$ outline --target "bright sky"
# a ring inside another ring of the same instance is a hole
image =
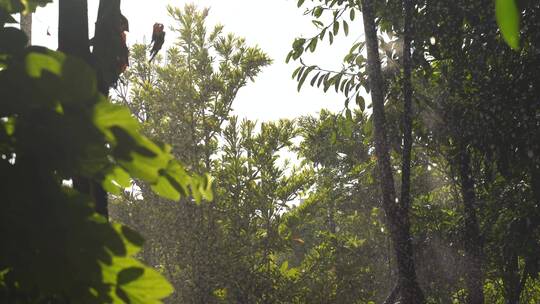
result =
[[[304,10],[296,7],[297,0],[200,0],[195,2],[200,7],[211,7],[209,18],[210,25],[220,23],[225,26],[225,32],[231,32],[246,39],[248,45],[257,45],[273,59],[274,63],[268,67],[251,83],[241,90],[233,106],[235,115],[259,121],[275,120],[281,118],[292,118],[307,114],[315,114],[323,108],[339,112],[344,106],[344,97],[329,90],[326,94],[321,90],[310,87],[307,80],[299,94],[296,89],[298,83],[290,77],[297,63],[284,63],[294,38],[302,35],[311,36],[316,32],[310,17],[302,15]],[[183,8],[185,4],[194,1],[179,0],[175,1],[165,0],[130,1],[124,0],[122,4],[122,12],[130,21],[130,32],[128,36],[128,44],[149,42],[153,23],[158,22],[165,24],[166,28],[173,25],[174,21],[167,14],[166,6],[170,5]],[[355,20],[350,26],[350,35],[346,38],[341,35],[336,39],[332,47],[326,47],[326,43],[320,45],[315,55],[307,58],[306,63],[316,63],[326,68],[339,69],[343,58],[355,40],[359,38],[362,32],[362,24]],[[54,3],[39,9],[34,16],[33,29],[33,44],[56,49],[57,41],[58,0]],[[88,0],[91,38],[97,13],[98,0]],[[167,33],[165,48],[176,39],[170,29]],[[46,35],[48,29],[51,36]]]

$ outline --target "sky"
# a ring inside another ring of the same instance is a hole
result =
[[[284,118],[290,119],[304,115],[315,115],[323,108],[338,112],[344,108],[344,97],[329,90],[326,94],[320,89],[310,87],[307,80],[301,91],[297,93],[297,83],[291,76],[297,64],[293,62],[286,64],[285,59],[295,38],[301,36],[308,37],[316,34],[316,29],[311,22],[312,18],[303,15],[305,8],[297,8],[295,0],[199,0],[194,3],[200,8],[209,7],[210,11],[208,19],[210,26],[220,23],[224,25],[224,31],[246,38],[247,44],[251,46],[257,45],[273,59],[273,64],[263,69],[262,73],[240,91],[233,105],[234,115],[262,122]],[[179,0],[175,1],[165,0],[123,0],[122,5],[122,12],[130,20],[130,33],[128,33],[128,45],[150,41],[152,26],[155,22],[163,23],[166,28],[174,25],[174,20],[167,15],[167,5],[183,8],[185,4],[194,2]],[[363,31],[361,21],[350,22],[350,37],[339,36],[331,47],[321,43],[315,54],[306,56],[306,63],[316,63],[320,66],[336,70],[340,70],[342,58],[347,54],[350,47]],[[57,49],[58,0],[44,8],[39,8],[34,16],[32,44]],[[89,8],[90,37],[93,37],[93,25],[96,19],[99,0],[88,0]],[[164,48],[175,42],[174,33],[168,29]]]

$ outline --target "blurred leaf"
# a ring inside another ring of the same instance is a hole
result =
[[[143,268],[135,267],[129,267],[131,268],[126,268],[121,270],[118,274],[117,283],[120,285],[124,285],[131,282],[136,280],[143,275],[144,271],[144,269]]]
[[[47,5],[48,3],[52,3],[52,0],[0,0],[0,8],[6,10],[9,14],[14,13],[23,12],[27,13],[32,12],[39,6],[43,7]]]
[[[0,9],[0,27],[2,27],[6,24],[13,23],[17,23],[17,22],[8,12],[1,8]]]
[[[106,191],[110,192],[114,194],[120,194],[122,190],[127,188],[131,186],[131,180],[129,175],[126,171],[121,168],[117,166],[112,169],[109,173],[107,173],[102,183],[102,185]]]
[[[42,77],[44,72],[48,72],[53,74],[57,76],[61,76],[63,60],[59,60],[49,54],[44,54],[32,52],[26,56],[26,71],[30,77],[38,78]]]
[[[520,37],[520,16],[515,0],[496,0],[495,6],[496,10],[496,18],[503,37],[506,42],[511,48],[515,50],[519,49]]]
[[[20,30],[12,27],[7,27],[5,28],[0,28],[0,53],[10,54],[12,55],[23,50],[27,46],[28,39],[24,33]],[[2,17],[0,14],[0,23]]]

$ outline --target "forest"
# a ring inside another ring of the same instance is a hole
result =
[[[168,27],[155,23],[151,43],[126,44],[126,33],[138,20],[122,13],[120,0],[0,0],[0,303],[70,304],[75,303],[158,303],[217,304],[222,303],[449,304],[540,304],[540,75],[540,1],[531,0],[293,0],[297,14],[310,18],[312,32],[289,28],[298,37],[290,42],[287,58],[271,58],[264,49],[208,19],[212,13],[219,21],[219,12],[195,4],[162,7],[175,22]],[[337,92],[343,111],[324,110],[290,119],[259,121],[243,118],[233,111],[239,92],[256,82],[265,69],[278,62],[287,62],[291,73],[282,75],[300,90],[313,86],[322,95]],[[58,7],[58,50],[32,45],[26,23],[35,11],[54,2]],[[360,37],[351,45],[338,66],[323,66],[321,48],[332,49],[338,40],[351,36]],[[89,3],[98,3],[96,20],[88,20]],[[127,5],[150,5],[147,0]]]

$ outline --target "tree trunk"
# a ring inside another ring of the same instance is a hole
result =
[[[505,304],[519,304],[519,302],[521,291],[521,282],[519,272],[518,256],[515,251],[512,245],[508,245],[503,249],[504,263],[502,279],[505,292]],[[526,273],[524,270],[524,275]],[[526,275],[524,276],[526,279]]]
[[[92,62],[89,48],[88,27],[88,9],[87,0],[59,0],[59,13],[58,42],[59,50],[67,54],[81,58],[91,65]],[[79,192],[87,194],[91,196],[94,202],[96,212],[108,218],[107,198],[107,194],[99,184],[83,177],[73,177],[73,185]]]
[[[412,152],[412,90],[411,77],[412,71],[411,48],[411,42],[412,10],[413,12],[412,0],[403,0],[404,16],[404,34],[403,38],[404,42],[403,47],[403,97],[404,101],[403,118],[403,132],[402,173],[401,198],[401,202],[404,207],[404,209],[409,210],[411,201],[410,192],[411,150]]]
[[[59,50],[67,54],[81,58],[90,64],[90,57],[88,33],[88,17],[87,0],[59,0],[59,15],[58,38],[58,46]]]
[[[387,140],[384,107],[384,93],[381,66],[379,55],[373,0],[362,0],[362,9],[368,57],[368,73],[371,91],[373,110],[375,150],[381,179],[380,184],[383,197],[382,202],[388,221],[389,230],[393,243],[398,271],[398,283],[400,287],[402,304],[425,303],[423,294],[417,283],[413,255],[408,209],[397,202]]]
[[[462,144],[459,148],[460,176],[460,183],[464,209],[464,222],[465,227],[464,240],[465,262],[466,268],[465,281],[468,292],[467,304],[484,304],[483,282],[482,259],[482,246],[476,213],[475,204],[475,198],[474,181],[470,167],[470,156],[467,148]]]
[[[32,13],[28,13],[28,14],[21,13],[20,18],[20,25],[21,29],[26,35],[28,39],[28,45],[32,45]]]
[[[525,256],[525,264],[520,276],[519,263],[519,257],[513,245],[510,244],[505,246],[503,252],[504,262],[502,279],[505,292],[505,304],[519,304],[521,295],[524,288],[530,275],[537,272],[538,261],[536,257],[533,258]],[[540,201],[540,168],[533,163],[530,170],[530,183],[534,200],[536,201]],[[526,229],[531,232],[536,230],[540,222],[536,211],[531,210],[531,214],[527,219],[528,224]],[[528,246],[537,247],[535,239],[529,235],[526,242]],[[523,236],[510,236],[511,240],[519,238]]]
[[[120,0],[100,0],[97,19],[95,25],[95,35],[93,39],[93,48],[94,66],[97,72],[98,78],[98,88],[103,95],[108,96],[110,87],[114,85],[118,79],[119,74],[117,70],[118,58],[120,55],[121,35],[122,31],[120,26],[121,20]]]

